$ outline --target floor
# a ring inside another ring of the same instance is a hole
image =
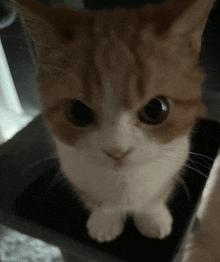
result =
[[[17,18],[15,22],[9,27],[5,29],[0,31],[0,35],[2,40],[3,45],[11,72],[21,103],[25,111],[31,115],[35,114],[39,111],[40,107],[38,96],[36,78],[37,71],[36,66],[34,63],[34,59],[32,51],[28,49],[27,41],[25,37],[20,19]]]
[[[42,241],[28,236],[15,231],[5,227],[1,226],[0,229],[0,262],[63,262],[63,258],[62,258],[60,250],[55,246],[49,245]]]

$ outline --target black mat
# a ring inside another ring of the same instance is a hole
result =
[[[85,224],[89,214],[82,206],[78,200],[77,196],[73,193],[69,184],[59,171],[59,165],[57,159],[51,159],[36,165],[27,171],[32,175],[40,170],[45,170],[45,166],[48,166],[47,170],[38,177],[38,179],[25,189],[23,193],[17,198],[15,207],[16,213],[24,218],[38,223],[72,238],[81,245],[82,256],[88,259],[92,250],[108,254],[123,261],[132,262],[136,261],[140,262],[144,261],[153,262],[172,261],[179,248],[203,189],[206,182],[206,176],[208,176],[220,144],[220,124],[216,122],[202,120],[197,123],[191,139],[191,148],[187,164],[190,168],[184,168],[182,178],[184,181],[184,186],[181,184],[177,184],[175,191],[168,204],[174,219],[174,224],[172,234],[164,240],[149,239],[140,235],[134,226],[132,220],[128,220],[123,234],[114,241],[110,243],[99,244],[89,238],[87,233]],[[109,261],[111,260],[100,258],[97,257],[97,261]],[[89,252],[82,252],[89,247]],[[72,252],[81,253],[78,249]]]
[[[154,3],[152,4],[163,2],[163,0],[84,0],[85,6],[85,8],[87,8],[91,10],[111,9],[114,8],[124,8],[122,9],[129,8],[137,8],[147,4],[148,3]]]

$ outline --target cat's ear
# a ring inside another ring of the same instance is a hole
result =
[[[64,42],[74,38],[74,34],[76,34],[76,27],[81,24],[84,19],[85,15],[83,15],[79,12],[71,10],[69,10],[64,7],[58,9],[39,2],[35,0],[11,0],[18,12],[21,17],[27,26],[32,37],[35,43],[36,49],[43,50],[46,48],[47,50],[53,48],[54,45],[60,44]]]
[[[178,1],[173,2],[175,7],[176,5],[178,12],[177,10],[177,15],[172,22],[168,30],[168,34],[171,38],[172,36],[177,37],[185,37],[190,40],[193,47],[200,51],[202,35],[210,13],[215,1],[213,0],[184,0],[178,3]]]
[[[45,5],[33,0],[12,0],[12,1],[20,16],[27,26],[30,33],[37,47],[41,48],[42,45],[53,45],[54,41],[57,40],[57,35],[56,31],[54,27],[54,20],[56,19],[56,15],[52,12],[52,8],[49,6]]]

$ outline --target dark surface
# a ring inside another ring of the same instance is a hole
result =
[[[135,8],[140,7],[147,4],[158,4],[163,2],[166,0],[84,0],[84,2],[85,8],[93,10],[107,9],[116,8]],[[212,20],[215,19],[219,21],[220,21],[219,12],[220,11],[216,9],[219,9],[220,5],[219,1],[216,1],[215,5],[215,9],[216,10],[212,11]],[[178,0],[180,1],[182,0]]]
[[[114,241],[110,243],[98,244],[97,242],[90,239],[87,233],[85,224],[89,214],[82,206],[77,197],[73,192],[71,187],[59,171],[59,166],[56,159],[48,160],[50,168],[28,187],[24,191],[16,200],[16,213],[26,219],[29,219],[72,238],[83,245],[85,249],[89,247],[95,250],[109,254],[124,261],[130,261],[166,262],[171,261],[177,252],[201,194],[211,167],[214,161],[210,160],[215,158],[220,144],[220,124],[212,121],[208,121],[200,120],[191,139],[192,143],[191,150],[187,164],[194,169],[184,168],[182,174],[184,185],[178,184],[172,198],[169,202],[169,206],[174,219],[173,233],[164,240],[149,239],[140,235],[134,226],[132,220],[128,220],[123,234]],[[30,174],[38,171],[37,165],[29,170]],[[90,255],[87,251],[82,256],[89,259]],[[47,162],[39,164],[45,166]],[[79,252],[79,250],[73,250],[73,252]],[[102,259],[96,261],[106,261]]]
[[[134,8],[139,7],[148,3],[159,3],[164,1],[158,0],[119,0],[104,0],[106,1],[100,0],[84,0],[85,6],[87,8],[93,10],[105,9],[108,8],[108,9],[113,8]]]

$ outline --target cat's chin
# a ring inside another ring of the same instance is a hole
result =
[[[132,168],[132,166],[126,163],[121,163],[120,165],[114,164],[112,161],[112,163],[109,161],[105,162],[104,160],[103,162],[98,160],[96,161],[95,162],[92,158],[92,160],[88,160],[88,163],[90,163],[92,167],[97,168],[95,167],[99,168],[103,168],[101,169],[117,172],[121,172],[126,170]]]
[[[100,167],[101,167],[110,171],[119,172],[124,172],[129,169],[133,167],[131,165],[127,165],[123,163],[119,165],[111,164],[99,164],[95,166]]]

